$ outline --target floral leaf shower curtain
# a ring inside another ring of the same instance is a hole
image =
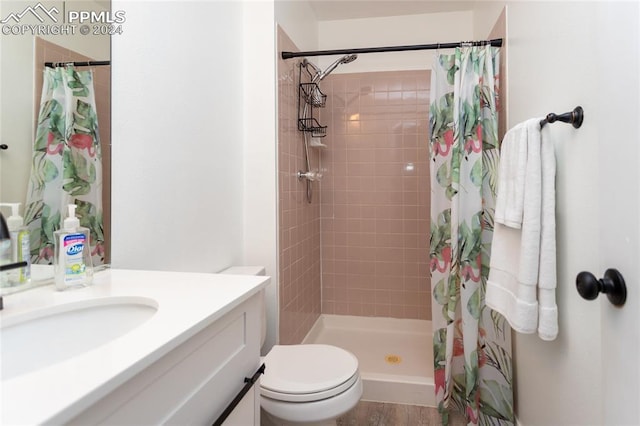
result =
[[[25,209],[25,223],[31,231],[31,255],[33,263],[52,263],[54,242],[53,232],[61,227],[63,221],[67,216],[67,204],[77,204],[76,214],[82,226],[89,228],[93,266],[104,264],[104,246],[102,204],[102,159],[95,100],[92,71],[78,71],[72,66],[44,69],[42,96],[33,151],[32,165]]]
[[[449,409],[454,408],[465,414],[469,424],[512,424],[514,420],[513,408],[510,328],[502,316],[485,306],[484,297],[489,268],[499,155],[499,147],[496,104],[499,62],[499,48],[488,46],[457,48],[454,55],[439,55],[432,70],[430,116],[431,212],[430,261],[431,266],[434,343],[434,378],[438,407],[446,425]]]

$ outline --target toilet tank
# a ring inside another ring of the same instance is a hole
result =
[[[262,276],[266,275],[266,270],[264,266],[233,266],[219,272],[220,274],[237,275],[249,275]],[[265,291],[264,288],[261,292],[261,302],[260,306],[262,319],[261,326],[261,347],[263,346],[265,341],[267,328],[266,305]]]
[[[219,272],[220,274],[241,275],[249,275],[262,276],[266,275],[266,271],[264,266],[233,266]]]

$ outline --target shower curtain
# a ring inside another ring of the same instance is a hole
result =
[[[434,377],[437,403],[445,425],[448,421],[449,410],[454,409],[465,414],[468,424],[514,424],[510,328],[502,316],[485,306],[484,299],[491,247],[499,154],[497,115],[497,100],[499,49],[487,45],[479,47],[466,46],[457,49],[453,55],[438,55],[432,71],[430,117],[431,206],[430,264],[431,269],[434,342]]]
[[[25,209],[25,223],[31,231],[31,251],[32,263],[52,264],[54,243],[53,232],[59,229],[67,215],[67,204],[77,204],[76,216],[80,219],[80,224],[90,230],[90,247],[94,266],[104,263],[104,246],[102,204],[102,159],[95,100],[92,71],[79,71],[71,66],[44,69],[43,87],[36,133],[33,149],[32,165]]]

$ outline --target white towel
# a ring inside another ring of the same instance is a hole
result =
[[[501,159],[499,167],[497,192],[498,196],[496,201],[495,216],[495,221],[510,227],[521,229],[524,203],[524,192],[525,170],[527,159],[527,128],[526,123],[520,123],[506,133],[502,143],[500,153]]]
[[[557,308],[555,296],[557,280],[556,261],[555,192],[555,181],[556,165],[555,152],[550,140],[548,125],[541,130],[542,145],[541,149],[542,175],[542,207],[539,274],[538,287],[539,316],[538,325],[538,336],[544,340],[553,340],[557,337],[558,331]]]
[[[557,310],[555,302],[555,162],[554,151],[546,129],[542,133],[539,126],[540,119],[531,119],[517,126],[505,135],[501,152],[500,174],[505,170],[506,176],[500,177],[496,205],[496,218],[499,205],[502,214],[495,224],[486,297],[486,305],[504,315],[514,330],[523,333],[533,333],[537,330],[541,339],[552,340],[557,336]],[[518,175],[516,167],[525,172],[523,178]],[[504,178],[513,180],[501,184]],[[506,148],[506,156],[501,155]]]

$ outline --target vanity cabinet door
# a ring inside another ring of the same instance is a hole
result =
[[[259,403],[259,382],[256,382],[252,388],[243,398],[223,424],[225,426],[236,426],[259,425],[260,410]]]
[[[118,424],[157,425],[212,424],[244,386],[243,378],[252,376],[259,366],[259,354],[261,321],[259,305],[261,296],[257,295],[244,302],[139,373],[74,419],[70,424],[83,425],[96,424],[113,425]],[[257,384],[243,398],[241,407],[237,407],[233,423],[229,420],[223,424],[253,425],[259,413],[259,394],[254,391]]]

